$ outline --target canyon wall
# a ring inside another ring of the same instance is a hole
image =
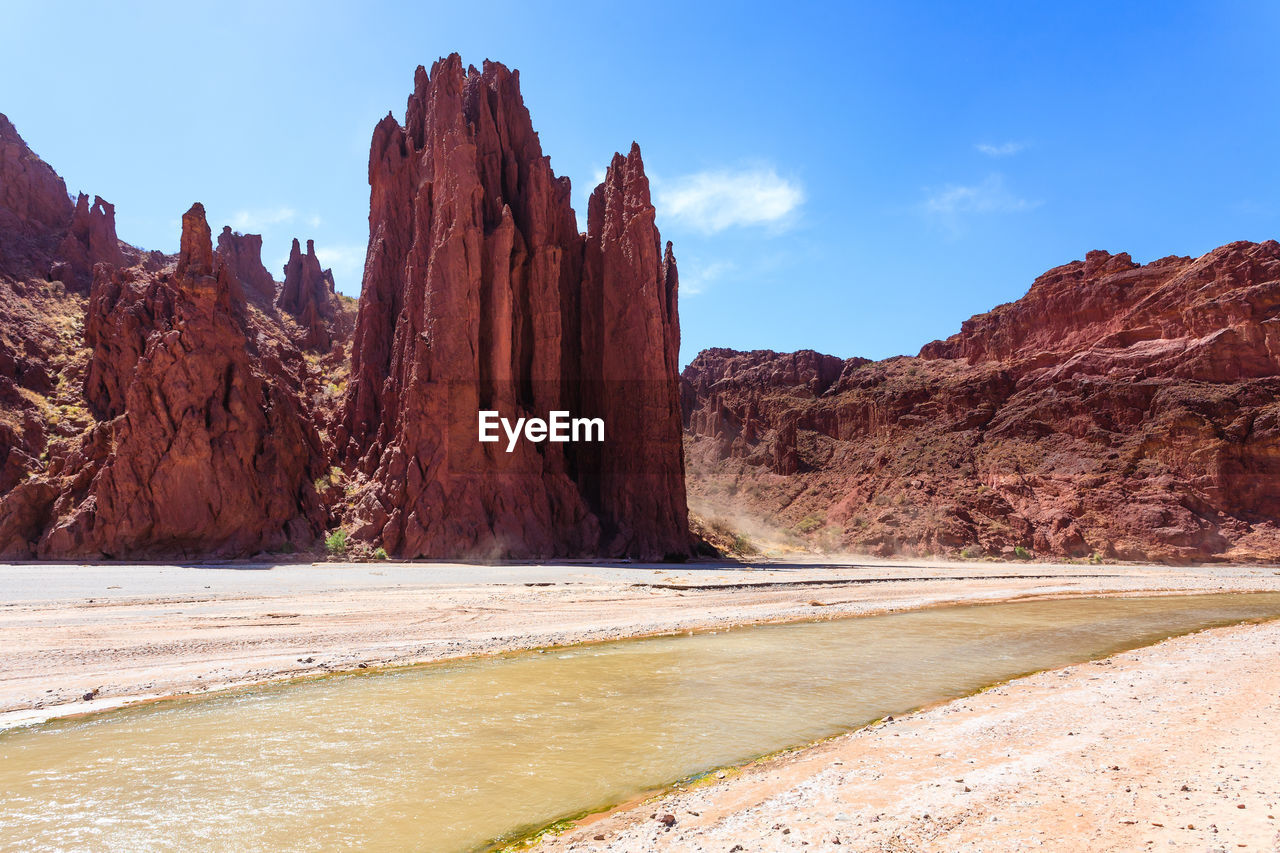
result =
[[[1197,259],[1172,257],[1139,266],[1127,256],[1097,252],[1041,275],[1024,298],[970,319],[954,337],[925,346],[918,357],[872,362],[802,353],[704,351],[683,373],[682,391],[688,435],[691,501],[714,512],[728,509],[777,521],[801,541],[830,548],[893,554],[950,554],[1173,561],[1280,560],[1280,243],[1232,243]]]

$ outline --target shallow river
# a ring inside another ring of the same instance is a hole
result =
[[[825,622],[743,628],[727,632],[618,642],[250,689],[203,698],[181,699],[0,733],[0,849],[367,849],[468,850],[711,769],[814,740],[1030,671],[1074,663],[1205,627],[1280,616],[1280,593],[1124,599],[1082,599],[955,607]]]

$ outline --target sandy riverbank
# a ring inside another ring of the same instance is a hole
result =
[[[950,603],[1062,594],[1280,590],[1280,574],[1270,567],[1158,567],[884,561],[764,563],[755,566],[587,564],[489,566],[390,563],[263,566],[58,565],[29,564],[0,567],[0,726],[104,708],[149,697],[208,691],[236,685],[373,666],[413,663],[524,648],[759,622],[831,617]]]
[[[1280,623],[1204,631],[1093,663],[1042,673],[747,767],[718,781],[595,819],[540,845],[544,851],[740,851],[815,850],[902,851],[1120,851],[1165,850],[1215,851],[1280,850]]]

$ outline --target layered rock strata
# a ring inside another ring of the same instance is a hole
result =
[[[841,361],[814,353],[703,351],[683,373],[693,500],[777,521],[797,537],[826,547],[892,553],[1168,560],[1280,560],[1280,243],[1231,243],[1196,259],[1175,256],[1139,266],[1127,256],[1098,252],[1043,274],[1022,299],[966,321],[957,336],[925,346],[917,358]]]

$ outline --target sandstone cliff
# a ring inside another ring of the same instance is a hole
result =
[[[389,115],[375,128],[370,161],[370,242],[352,354],[352,377],[345,404],[343,440],[348,458],[364,480],[347,518],[357,537],[403,556],[607,554],[655,557],[689,550],[677,399],[676,269],[669,250],[663,254],[639,150],[615,157],[603,185],[593,194],[586,237],[577,232],[568,179],[554,176],[520,95],[518,74],[495,62],[465,70],[456,54],[418,71],[403,127]],[[552,409],[605,419],[607,441],[601,446],[520,442],[515,451],[476,441],[478,409],[498,410],[504,417],[545,417]]]
[[[959,335],[925,346],[918,358],[839,361],[812,353],[705,351],[684,372],[683,389],[691,468],[690,495],[715,507],[730,503],[789,526],[799,538],[831,547],[891,553],[981,554],[1175,561],[1280,559],[1280,243],[1230,243],[1198,259],[1166,258],[1141,267],[1126,256],[1099,252],[1041,275],[1023,299],[966,321]]]
[[[184,215],[179,256],[142,252],[117,240],[112,205],[82,194],[73,206],[59,177],[24,144],[6,120],[0,120],[0,246],[0,295],[7,310],[0,319],[0,558],[207,557],[306,547],[315,542],[330,520],[317,489],[330,470],[332,445],[324,438],[322,408],[334,409],[337,396],[322,392],[344,369],[298,351],[298,326],[274,313],[275,284],[260,263],[260,238],[223,233],[216,253],[200,204]],[[330,335],[341,333],[336,316]]]
[[[53,169],[30,150],[6,116],[0,114],[0,273],[12,277],[21,276],[46,263],[70,227],[75,209],[68,196],[65,184]],[[48,273],[47,267],[38,272]]]
[[[323,527],[325,516],[312,483],[324,469],[320,439],[303,414],[278,352],[261,352],[245,325],[239,282],[214,250],[202,207],[196,204],[183,218],[181,251],[176,263],[157,274],[98,265],[91,290],[85,338],[92,351],[84,397],[99,420],[46,466],[0,500],[0,536],[6,556],[75,557],[204,556],[249,553],[294,542],[310,543]]]

